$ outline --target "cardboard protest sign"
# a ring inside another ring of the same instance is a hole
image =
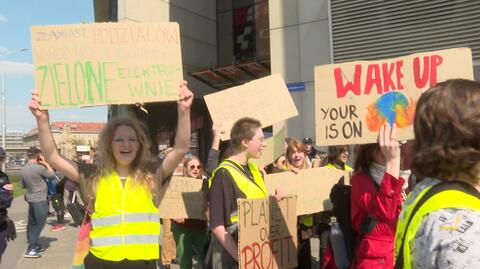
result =
[[[161,218],[180,218],[201,219],[205,219],[205,215],[203,214],[204,198],[204,193],[202,189],[203,180],[185,177],[178,177],[174,176],[169,182],[166,188],[161,192],[160,197],[159,213]]]
[[[47,109],[54,108],[90,106],[112,104],[130,104],[134,103],[166,101],[178,99],[179,83],[183,77],[180,42],[179,27],[177,23],[125,23],[107,23],[37,26],[31,27],[31,37],[36,88],[39,92],[42,102],[42,107]]]
[[[275,159],[281,155],[284,151],[285,145],[284,147],[285,135],[285,128],[282,128],[272,136],[268,138],[265,140],[266,144],[266,146],[263,150],[262,155],[259,159],[251,159],[252,162],[254,162],[259,165],[264,165],[272,163]]]
[[[297,206],[296,211],[298,215],[312,214],[317,212],[324,211],[329,204],[329,196],[331,188],[344,176],[344,184],[349,184],[349,177],[347,172],[337,169],[333,169],[325,167],[315,168],[300,170],[298,174],[288,171],[281,173],[269,174],[265,176],[265,184],[269,193],[275,193],[275,190],[278,189],[289,195],[297,195]]]
[[[204,98],[213,122],[221,124],[225,130],[230,130],[234,123],[239,119],[243,117],[251,117],[260,120],[263,126],[268,126],[294,116],[299,115],[283,79],[279,73],[249,82],[243,85],[230,88],[219,92],[204,96]],[[221,136],[222,140],[229,140],[229,132]]]
[[[402,140],[413,139],[413,122],[416,104],[422,92],[439,82],[456,78],[473,79],[472,52],[467,48],[458,48],[420,53],[398,58],[375,61],[362,61],[319,66],[315,68],[316,145],[360,144],[376,142],[378,131],[382,125],[395,123],[398,128],[397,137]]]
[[[274,269],[279,268],[293,268],[297,266],[297,215],[295,211],[296,203],[296,198],[293,196],[288,196],[278,202],[275,197],[271,197],[262,199],[238,199],[237,202],[239,215],[238,228],[238,233],[239,267],[243,269],[266,268]]]

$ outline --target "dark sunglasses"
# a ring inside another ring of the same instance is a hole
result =
[[[198,168],[196,169],[199,170],[203,167],[200,165],[196,165],[198,166],[192,165],[191,165],[189,167],[192,171],[194,168]]]

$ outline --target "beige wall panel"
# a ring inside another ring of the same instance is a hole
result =
[[[187,1],[187,9],[202,16],[206,17],[212,20],[216,20],[216,0],[189,0],[191,1]]]
[[[183,8],[187,8],[188,4],[191,0],[158,0],[156,1],[161,1],[170,3],[172,5]]]
[[[328,20],[328,7],[327,0],[298,0],[298,19],[300,24],[308,22],[316,21],[321,20]]]
[[[269,3],[270,25],[270,29],[280,28],[285,26],[294,25],[298,24],[298,15],[297,0],[270,0]]]
[[[314,100],[315,102],[314,93],[314,82],[305,82],[305,90],[302,95],[303,100],[302,101],[303,106],[300,109],[302,113],[302,122],[303,130],[302,134],[300,138],[307,136],[312,137],[310,138],[315,139],[315,115]]]
[[[303,93],[301,92],[291,92],[292,99],[293,99],[296,107],[299,108],[298,110],[299,115],[295,117],[291,118],[287,120],[286,137],[291,138],[301,139],[303,127],[303,121],[302,123],[303,113],[303,97],[302,99]]]
[[[216,17],[216,0],[137,0],[119,0],[119,20],[150,21],[174,21],[179,23],[182,46],[182,60],[184,64],[191,64],[199,67],[217,63],[217,39],[216,34],[217,30]]]
[[[274,29],[270,31],[271,68],[271,74],[280,73],[287,83],[300,81],[300,65],[298,31],[298,27],[296,26],[279,29]]]
[[[233,24],[232,11],[230,10],[218,14],[217,22],[218,28],[217,27],[218,35],[218,64],[222,65],[225,64],[231,64],[233,60]]]
[[[232,8],[232,0],[219,0],[221,1],[217,1],[217,12],[220,13],[225,11],[233,9]]]
[[[170,18],[169,16],[170,12],[169,4],[167,2],[156,0],[144,0],[140,1],[136,0],[123,0],[119,2],[118,9],[118,13],[119,21],[123,19],[128,19],[137,21],[152,22],[168,22]],[[123,5],[120,4],[123,2]]]
[[[216,21],[205,18],[191,13],[187,13],[186,24],[187,31],[185,35],[192,38],[209,44],[215,47],[217,42],[216,31]]]
[[[181,41],[182,45],[182,60],[184,64],[189,64],[193,65],[197,67],[205,67],[211,65],[217,64],[216,54],[216,50],[214,46],[186,37],[182,37]]]
[[[299,25],[299,40],[300,62],[300,70],[301,74],[300,81],[314,81],[314,66],[324,64],[330,64],[329,43],[329,39],[328,20],[323,20],[321,21],[313,22]]]

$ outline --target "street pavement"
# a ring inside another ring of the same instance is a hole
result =
[[[17,236],[16,240],[9,242],[7,249],[3,255],[0,269],[62,269],[71,268],[71,264],[73,257],[78,229],[72,225],[73,221],[68,214],[65,218],[66,230],[54,232],[50,230],[56,222],[56,217],[48,217],[46,226],[42,232],[41,237],[42,246],[48,247],[43,253],[41,258],[23,258],[27,246],[26,235],[26,229],[28,205],[22,196],[15,198],[9,211],[9,216],[15,223],[17,231]],[[319,243],[317,239],[312,239],[311,242],[313,269],[318,268],[318,253]]]
[[[68,214],[65,219],[66,229],[64,230],[55,232],[51,231],[52,226],[56,223],[56,217],[48,217],[46,225],[41,235],[41,245],[47,247],[43,253],[41,258],[23,258],[27,246],[26,235],[26,229],[28,205],[22,195],[14,199],[12,206],[9,210],[9,216],[15,223],[17,234],[16,240],[9,242],[7,249],[3,255],[0,269],[33,269],[56,268],[54,269],[70,268],[73,256],[78,228],[72,226],[73,221]]]

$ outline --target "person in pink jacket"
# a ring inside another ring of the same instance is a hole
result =
[[[354,167],[355,173],[351,180],[351,219],[353,228],[358,234],[355,251],[355,257],[350,268],[363,269],[373,269],[378,268],[389,269],[394,267],[394,239],[396,224],[402,203],[402,190],[405,182],[408,178],[409,171],[401,171],[401,145],[396,139],[396,128],[385,125],[380,130],[377,144],[358,145]],[[368,220],[369,225],[361,224]]]

